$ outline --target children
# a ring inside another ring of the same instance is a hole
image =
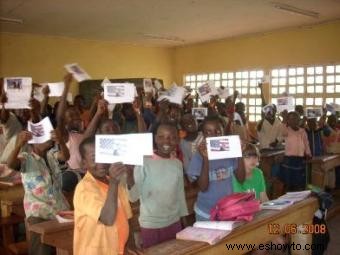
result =
[[[282,141],[281,128],[281,121],[277,118],[275,116],[275,109],[273,104],[269,104],[264,107],[263,108],[263,114],[264,118],[262,118],[259,122],[257,126],[257,130],[258,138],[260,145],[260,149],[263,149],[274,148]]]
[[[322,138],[326,135],[326,136],[330,134],[330,131],[327,126],[324,126],[324,123],[326,116],[321,116],[319,123],[319,127],[316,118],[308,118],[307,121],[307,126],[306,130],[312,156],[319,156],[323,155],[325,151]]]
[[[244,166],[242,162],[240,165],[237,159],[227,159],[213,160],[209,161],[208,158],[206,146],[206,142],[204,140],[199,146],[198,151],[193,156],[189,166],[188,172],[189,180],[197,182],[200,189],[194,209],[196,214],[196,221],[200,221],[209,220],[210,216],[210,210],[217,202],[221,198],[232,193],[232,173],[235,172],[235,175],[239,182],[243,182],[245,175]],[[202,126],[204,138],[210,137],[223,136],[223,128],[219,118],[216,116],[211,116],[204,119]]]
[[[24,208],[26,217],[28,224],[34,224],[53,219],[58,212],[64,210],[68,210],[69,206],[61,190],[61,176],[60,163],[65,161],[69,158],[69,154],[63,138],[58,130],[55,131],[52,137],[59,148],[51,148],[54,143],[50,140],[41,144],[33,144],[31,150],[20,153],[21,148],[33,137],[29,131],[21,131],[18,136],[16,145],[8,160],[8,166],[13,169],[20,169],[25,192],[24,199]],[[53,248],[41,243],[40,236],[41,235],[31,232],[29,246],[30,254],[39,255],[46,255],[53,254]]]
[[[245,169],[246,176],[245,177],[245,181],[242,183],[240,183],[233,174],[233,192],[254,192],[257,199],[261,201],[261,203],[267,201],[268,199],[266,192],[266,187],[264,177],[262,171],[257,167],[259,162],[259,156],[260,158],[259,152],[255,145],[249,143],[244,146],[242,152]]]
[[[294,111],[288,113],[285,111],[283,115],[283,123],[287,123],[287,126],[283,126],[282,134],[285,138],[285,155],[280,174],[280,179],[285,185],[286,191],[297,191],[305,189],[306,179],[306,157],[309,158],[311,157],[311,153],[308,140],[307,135],[304,129],[299,127],[299,123],[300,117],[298,113]]]
[[[128,168],[120,163],[111,164],[99,164],[95,163],[95,137],[90,137],[83,140],[79,147],[83,165],[87,172],[83,179],[79,183],[76,188],[74,197],[75,218],[73,252],[76,255],[108,255],[125,254],[124,252],[129,233],[128,219],[131,218],[132,214],[125,187],[120,183],[120,179]]]
[[[178,136],[176,127],[170,124],[160,124],[157,129],[155,139],[156,149],[153,157],[145,157],[143,166],[136,166],[132,174],[130,173],[128,177],[128,184],[130,188],[129,194],[132,202],[140,200],[140,213],[139,222],[141,229],[141,234],[143,249],[167,240],[174,239],[176,235],[182,228],[180,218],[188,214],[184,191],[184,184],[182,163],[177,159],[171,157],[171,154],[175,149],[178,143]]]
[[[190,113],[183,115],[181,121],[181,125],[182,129],[186,132],[186,134],[185,138],[181,139],[180,146],[181,150],[183,154],[183,164],[185,172],[189,171],[188,170],[189,164],[193,155],[197,150],[198,145],[200,144],[203,138],[203,137],[202,133],[198,131],[198,127],[196,119],[193,117],[191,113]]]

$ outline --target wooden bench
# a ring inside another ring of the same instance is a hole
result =
[[[309,162],[311,165],[311,184],[319,187],[323,189],[326,187],[329,181],[329,172],[334,171],[335,167],[340,166],[340,154],[334,154],[332,155],[327,155],[315,157],[312,158]]]

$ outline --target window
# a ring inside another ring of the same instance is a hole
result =
[[[285,92],[294,97],[295,105],[301,105],[312,108],[320,108],[326,103],[340,103],[340,65],[315,65],[317,66],[294,67],[275,69],[271,70],[271,88],[272,102],[277,103],[277,97],[279,97]]]
[[[289,68],[272,69],[271,74],[271,85],[272,103],[276,104],[278,97],[282,96],[282,94],[287,93],[292,96],[293,96],[295,100],[294,104],[304,104],[304,95],[305,91],[304,84],[304,67],[291,67]]]
[[[340,64],[334,64],[332,65],[291,66],[289,67],[283,67],[270,70],[271,79],[270,90],[271,98],[272,103],[277,103],[277,98],[286,93],[293,96],[295,105],[301,105],[312,108],[321,107],[326,103],[335,103],[340,105]],[[192,94],[195,95],[197,88],[205,82],[210,81],[214,81],[216,87],[222,86],[228,88],[231,94],[237,89],[240,93],[240,100],[245,104],[247,113],[250,121],[258,121],[261,117],[261,109],[262,103],[258,83],[264,78],[264,70],[241,70],[243,71],[229,72],[201,73],[199,74],[188,74],[184,76],[185,85],[193,89]]]
[[[207,81],[214,81],[215,87],[219,87],[222,86],[229,89],[229,92],[232,94],[236,90],[238,90],[240,94],[240,100],[236,100],[244,103],[246,107],[246,111],[249,117],[249,121],[258,121],[261,117],[261,103],[260,89],[258,88],[258,84],[263,78],[264,74],[264,70],[252,70],[248,71],[228,72],[215,73],[203,74],[191,74],[185,75],[185,85],[190,87],[193,91],[192,94],[195,95],[197,88]]]

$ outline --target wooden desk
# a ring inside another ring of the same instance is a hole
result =
[[[321,188],[324,189],[327,184],[327,176],[329,171],[333,171],[335,167],[340,166],[340,154],[334,154],[332,155],[327,155],[315,157],[314,157],[308,162],[310,163],[312,168],[311,171],[311,182],[312,184]]]
[[[21,200],[22,202],[24,195],[24,189],[22,185],[23,184],[19,184],[11,186],[2,184],[0,184],[0,204],[2,200],[3,201],[12,201],[16,201]],[[5,210],[1,210],[1,217],[6,217],[10,215],[10,212],[9,212]]]
[[[263,152],[261,152],[260,161],[260,168],[263,172],[266,181],[269,185],[269,189],[270,188],[267,192],[268,196],[272,199],[276,198],[281,195],[283,195],[279,192],[280,188],[276,186],[279,184],[276,180],[274,180],[271,174],[272,166],[275,163],[281,163],[283,159],[284,154],[284,150],[267,150]]]
[[[41,242],[49,245],[55,247],[57,251],[57,255],[73,255],[73,235],[74,223],[60,223],[56,220],[48,221],[32,225],[29,228],[30,231],[35,232],[41,235]]]
[[[150,255],[166,255],[170,254],[174,255],[205,254],[231,254],[235,255],[242,254],[246,254],[247,250],[233,250],[228,251],[225,244],[253,244],[257,245],[264,244],[277,237],[268,233],[268,224],[274,223],[283,226],[286,224],[311,224],[313,216],[318,207],[318,203],[316,198],[310,198],[279,211],[271,210],[263,210],[258,213],[253,221],[244,225],[243,225],[236,229],[223,240],[215,245],[209,245],[205,243],[179,240],[173,240],[157,245],[146,250],[145,254]],[[303,254],[299,251],[292,251],[292,254]],[[295,243],[299,243],[297,240]]]

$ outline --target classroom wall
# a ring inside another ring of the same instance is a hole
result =
[[[155,47],[150,47],[134,46],[107,42],[83,40],[57,37],[20,34],[0,33],[0,77],[17,76],[31,76],[35,82],[57,81],[61,80],[65,72],[63,68],[64,64],[69,63],[77,62],[90,74],[93,79],[101,79],[106,76],[109,78],[128,78],[151,77],[162,78],[166,85],[173,83],[173,55],[174,49]],[[78,91],[78,86],[74,84],[71,90],[76,95]]]
[[[174,69],[176,82],[180,84],[183,82],[183,75],[190,73],[228,71],[248,70],[254,68],[262,68],[265,70],[269,70],[274,67],[291,65],[320,64],[335,62],[340,64],[340,21],[308,27],[282,30],[275,32],[245,36],[237,38],[227,39],[175,48],[175,52]]]

